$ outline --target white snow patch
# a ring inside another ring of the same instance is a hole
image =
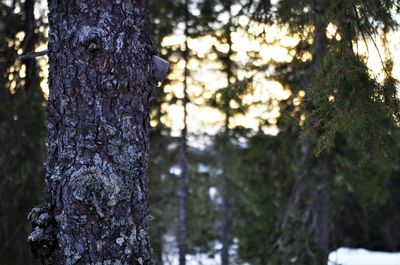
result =
[[[363,249],[357,249],[339,248],[337,251],[330,253],[329,258],[328,265],[400,265],[400,253],[396,253],[376,252],[370,251]],[[212,257],[205,254],[198,254],[196,255],[187,255],[187,265],[215,265],[220,264],[220,259],[219,255]],[[178,255],[174,255],[169,260],[171,265],[178,265]]]
[[[328,265],[400,265],[400,253],[396,253],[378,252],[370,251],[363,249],[357,249],[339,248],[339,249],[329,254],[329,258]]]

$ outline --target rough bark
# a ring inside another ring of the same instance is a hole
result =
[[[188,112],[187,114],[188,94],[188,83],[189,71],[188,67],[189,53],[188,41],[189,29],[189,0],[185,0],[185,5],[185,49],[183,53],[184,60],[185,64],[184,71],[184,81],[183,85],[184,95],[183,101],[184,115],[183,120],[184,126],[182,130],[181,137],[180,160],[181,172],[179,182],[179,222],[178,237],[179,259],[179,265],[185,265],[186,263],[187,241],[186,243],[187,225],[187,184],[188,168],[187,133],[187,120]]]
[[[155,85],[152,62],[153,49],[149,34],[148,6],[146,0],[81,1],[69,0],[49,0],[49,53],[50,73],[49,80],[50,92],[48,104],[48,154],[46,163],[45,194],[44,204],[32,210],[29,217],[35,227],[29,238],[33,252],[44,264],[152,264],[148,233],[148,187],[147,170],[149,115],[149,97]]]

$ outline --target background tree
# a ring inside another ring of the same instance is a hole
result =
[[[264,228],[277,238],[267,251],[270,262],[280,264],[296,257],[292,261],[319,264],[325,262],[328,251],[352,241],[350,233],[342,239],[337,237],[340,225],[336,224],[340,209],[346,208],[342,196],[348,199],[353,196],[359,202],[363,201],[370,205],[376,199],[382,203],[385,199],[375,195],[383,191],[387,178],[393,170],[394,156],[384,158],[378,153],[368,151],[368,158],[357,152],[360,156],[352,157],[350,149],[360,150],[367,139],[387,139],[387,130],[392,131],[390,124],[395,124],[394,120],[388,121],[386,115],[391,112],[396,117],[396,101],[391,101],[389,96],[385,102],[386,111],[379,110],[383,105],[372,94],[384,99],[384,94],[392,92],[390,86],[381,86],[368,75],[368,69],[349,62],[330,64],[325,72],[332,75],[323,77],[314,68],[316,64],[323,68],[323,61],[341,58],[336,52],[351,54],[355,61],[362,61],[358,55],[354,53],[351,43],[357,41],[357,36],[364,37],[369,33],[376,34],[379,27],[390,28],[395,25],[387,12],[396,4],[385,2],[378,6],[367,3],[318,3],[324,7],[319,9],[316,2],[307,2],[279,1],[276,14],[278,22],[289,26],[290,31],[300,39],[294,49],[295,55],[290,63],[279,64],[274,67],[275,77],[293,91],[289,100],[282,102],[280,123],[281,133],[277,136],[283,139],[286,130],[293,131],[295,136],[304,128],[310,128],[312,140],[317,140],[317,153],[332,146],[330,154],[322,154],[315,159],[308,148],[304,149],[299,140],[295,140],[286,156],[291,158],[291,153],[296,154],[293,161],[304,161],[299,163],[285,162],[285,169],[278,181],[283,189],[276,189],[273,193],[277,200],[276,204],[283,202],[289,203],[289,209],[275,218],[285,225],[278,229],[272,225]],[[242,245],[242,257],[263,263],[257,253],[266,252],[264,248],[248,250]],[[326,33],[326,26],[330,23],[341,26],[337,33],[341,38],[323,41]],[[358,193],[353,188],[359,191],[362,185],[358,182],[344,190],[343,185],[349,185],[352,178],[369,182],[369,195]],[[316,199],[319,195],[326,196],[329,192],[333,193],[330,203],[323,203],[324,215],[319,215],[318,211],[319,207],[313,201],[320,203],[327,200]],[[331,224],[323,229],[324,237],[318,232],[323,222],[315,221],[323,216],[333,219]],[[380,163],[382,167],[372,167],[378,171],[364,177],[366,164]],[[353,91],[357,98],[350,101],[348,95],[338,97],[328,90],[337,92]],[[386,122],[379,126],[379,130],[372,132],[367,129],[376,127],[368,124],[371,120]],[[317,56],[324,50],[335,53],[332,57]],[[247,184],[261,193],[257,186],[262,187],[260,182]],[[318,237],[327,239],[327,232],[335,237],[328,240],[318,240]],[[350,164],[355,166],[353,173],[346,173]],[[297,198],[304,198],[292,209],[293,202]],[[355,80],[350,77],[365,76],[365,81]],[[345,83],[336,82],[339,77],[344,77]],[[361,8],[366,19],[359,19]],[[344,216],[351,217],[343,214],[339,217],[342,226]],[[374,183],[372,175],[377,177],[381,180]],[[385,152],[391,153],[389,146],[385,145]],[[304,60],[311,53],[315,54],[311,59]],[[356,23],[365,20],[374,21],[370,23]],[[299,156],[299,149],[308,151]],[[325,253],[321,256],[316,255],[321,249]],[[377,92],[367,93],[368,87]],[[337,66],[342,72],[338,73],[333,65]],[[297,105],[304,98],[301,109]],[[376,109],[366,114],[361,114],[367,110]],[[326,177],[321,178],[323,167]],[[293,185],[287,194],[287,186]],[[352,135],[357,131],[356,141]],[[358,100],[363,102],[359,104],[353,104]],[[278,237],[273,231],[280,231]],[[351,126],[361,126],[356,130]],[[359,223],[370,222],[365,219]],[[262,240],[271,240],[270,236]],[[307,126],[297,126],[304,124],[304,119]],[[343,104],[339,108],[338,101]],[[286,139],[289,143],[294,140]],[[304,158],[308,156],[306,164]],[[363,130],[363,135],[358,134]],[[289,227],[288,220],[292,223]]]
[[[28,0],[24,1],[0,2],[0,108],[0,143],[2,151],[0,155],[0,242],[0,264],[34,264],[26,240],[30,230],[30,226],[26,219],[26,213],[39,199],[39,194],[42,187],[41,177],[43,173],[42,165],[45,153],[45,147],[43,141],[45,133],[45,118],[44,107],[45,101],[40,86],[39,68],[34,58],[19,62],[17,52],[33,52],[41,38],[38,28],[44,22],[34,16],[35,1]]]
[[[188,89],[189,85],[200,85],[193,77],[189,68],[190,61],[197,60],[195,54],[189,52],[188,42],[207,33],[206,29],[213,17],[208,1],[175,1],[168,3],[151,1],[152,19],[155,23],[154,28],[155,39],[159,42],[159,53],[168,58],[171,64],[171,74],[168,78],[156,92],[154,98],[156,99],[152,113],[154,126],[151,133],[152,145],[150,156],[150,161],[157,160],[157,164],[150,168],[151,176],[161,176],[161,178],[151,178],[151,185],[157,192],[151,193],[150,199],[158,199],[151,203],[152,213],[156,215],[152,226],[153,236],[153,245],[160,264],[163,251],[162,246],[168,244],[162,239],[165,235],[173,233],[176,237],[177,249],[181,249],[180,262],[184,262],[185,252],[195,253],[199,250],[206,252],[210,249],[204,246],[210,243],[206,240],[201,240],[205,234],[201,220],[209,218],[199,199],[207,204],[207,191],[203,185],[210,186],[211,184],[193,179],[204,176],[195,172],[187,173],[190,164],[187,160],[189,155],[194,157],[196,161],[191,162],[195,167],[205,156],[187,144],[189,136],[196,137],[187,128],[188,110],[188,105],[191,104]],[[183,124],[180,138],[171,135],[170,126],[166,123],[168,119],[167,110],[171,106],[180,106],[183,110]],[[168,46],[162,46],[163,39],[173,34],[182,35],[185,40],[181,43]],[[180,168],[179,179],[169,169]],[[174,85],[181,87],[180,91],[167,91]],[[194,14],[191,10],[201,10],[201,15]],[[195,208],[187,213],[188,204]],[[184,62],[184,68],[180,67],[179,62]],[[176,72],[182,72],[177,77]],[[198,184],[192,185],[193,180]],[[163,188],[157,189],[160,184]],[[175,191],[177,196],[172,196]],[[164,227],[158,231],[158,227]],[[195,197],[190,199],[189,195]]]

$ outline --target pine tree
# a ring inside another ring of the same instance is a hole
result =
[[[226,265],[231,263],[230,251],[233,244],[234,227],[233,220],[233,213],[232,184],[234,181],[234,171],[232,164],[236,163],[235,156],[237,147],[232,143],[234,136],[234,130],[232,130],[232,121],[235,115],[245,113],[247,106],[242,105],[242,98],[248,91],[251,86],[251,79],[238,80],[237,72],[240,66],[234,59],[236,53],[233,49],[233,42],[232,35],[239,27],[235,19],[241,14],[234,14],[233,8],[240,6],[240,3],[235,1],[222,1],[219,3],[222,7],[218,14],[225,14],[225,19],[219,20],[220,27],[213,27],[216,43],[213,48],[213,52],[217,55],[217,59],[221,66],[221,71],[224,76],[226,86],[217,90],[210,102],[211,106],[220,110],[223,115],[223,124],[220,132],[214,139],[215,156],[217,161],[216,166],[222,171],[218,176],[218,187],[220,195],[219,239],[221,243],[221,264]],[[227,49],[220,49],[221,45],[227,47]],[[232,105],[238,105],[233,109]]]
[[[50,38],[49,43],[50,71],[50,92],[48,104],[48,152],[46,164],[45,199],[42,206],[33,209],[29,217],[35,229],[29,237],[33,251],[43,264],[103,263],[114,264],[152,264],[148,233],[148,187],[147,170],[149,115],[149,98],[154,87],[152,59],[154,52],[150,37],[147,1],[121,1],[116,3],[49,1]]]
[[[262,264],[282,264],[290,261],[302,264],[325,264],[328,251],[341,246],[369,246],[376,249],[378,241],[383,250],[390,246],[382,242],[394,242],[392,237],[380,233],[371,233],[369,229],[380,230],[378,223],[387,221],[376,217],[383,204],[391,205],[386,184],[394,169],[393,164],[397,159],[393,149],[398,129],[396,125],[397,113],[397,101],[391,88],[394,81],[389,75],[384,85],[380,85],[370,77],[363,59],[354,52],[352,42],[370,40],[370,34],[384,33],[396,25],[390,13],[398,3],[394,1],[365,2],[353,1],[338,1],[334,3],[325,1],[288,1],[278,1],[277,12],[273,14],[279,24],[288,25],[291,33],[301,40],[293,50],[295,55],[290,63],[267,62],[274,71],[273,76],[291,90],[292,94],[289,99],[281,102],[281,116],[278,122],[280,133],[275,137],[255,137],[251,139],[259,145],[250,145],[247,154],[260,155],[254,160],[265,159],[264,165],[254,166],[250,160],[248,165],[255,168],[243,182],[249,191],[245,196],[247,209],[243,209],[245,220],[254,224],[252,229],[247,227],[239,236],[239,254],[244,260]],[[330,23],[338,27],[337,34],[340,38],[326,39],[326,27]],[[277,208],[265,206],[264,201],[273,201]],[[251,247],[255,241],[264,242],[260,248]],[[276,156],[281,158],[275,163],[284,164],[284,168],[272,163]],[[295,103],[303,99],[304,89],[306,94],[300,108]],[[386,73],[390,73],[390,62],[385,64]],[[306,140],[297,139],[301,130]],[[313,55],[311,60],[304,59],[308,53]],[[273,188],[262,184],[269,180]],[[287,204],[285,213],[280,211]],[[262,231],[270,236],[261,236]],[[275,214],[262,216],[266,212]],[[271,154],[270,149],[278,150]],[[316,158],[313,151],[320,155]],[[277,227],[276,222],[284,225]],[[257,11],[265,14],[264,10]]]

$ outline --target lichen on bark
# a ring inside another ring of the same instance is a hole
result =
[[[45,192],[44,205],[33,209],[29,218],[35,228],[29,238],[33,251],[43,264],[152,264],[148,234],[148,187],[147,170],[149,114],[149,99],[155,84],[153,74],[152,57],[154,53],[150,37],[147,0],[134,0],[92,1],[86,0],[49,0],[49,53],[50,73],[49,80],[50,92],[48,104],[48,155],[46,163]]]

